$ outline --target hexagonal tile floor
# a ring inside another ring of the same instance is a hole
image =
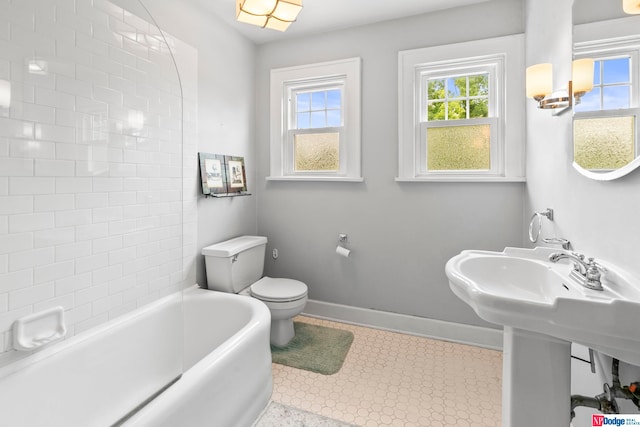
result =
[[[353,331],[355,338],[342,369],[336,374],[328,376],[273,363],[274,387],[272,401],[347,423],[365,426],[493,427],[501,426],[501,386],[502,352],[476,347],[308,317],[299,315],[295,320]]]

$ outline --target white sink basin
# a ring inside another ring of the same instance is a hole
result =
[[[520,248],[507,248],[502,252],[477,251],[471,250],[462,252],[448,261],[446,271],[452,291],[475,310],[480,317],[490,322],[546,335],[563,340],[580,343],[596,350],[632,364],[640,365],[640,282],[630,277],[614,266],[600,262],[608,270],[602,280],[604,291],[586,289],[568,276],[574,263],[565,259],[553,264],[548,258],[550,254],[559,251],[549,248],[524,249]]]

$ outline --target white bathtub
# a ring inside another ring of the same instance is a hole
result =
[[[250,426],[269,401],[272,389],[271,358],[269,342],[270,314],[266,306],[253,298],[205,290],[195,287],[162,299],[96,329],[45,349],[17,362],[0,369],[0,425],[37,427],[42,426],[108,426],[121,422],[127,426],[205,427]],[[124,421],[123,417],[135,410],[139,405],[179,377],[181,377],[150,402]],[[184,346],[176,345],[181,342],[184,331]]]

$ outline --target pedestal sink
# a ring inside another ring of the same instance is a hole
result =
[[[548,248],[506,248],[501,252],[467,250],[450,259],[446,265],[446,271],[452,291],[475,310],[484,320],[504,326],[503,407],[503,427],[569,426],[570,417],[570,343],[576,342],[632,364],[640,365],[640,328],[638,324],[640,309],[640,282],[611,264],[600,262],[607,270],[602,281],[604,290],[600,291],[585,288],[569,276],[574,264],[566,259],[555,263],[549,261],[549,255],[559,251]]]

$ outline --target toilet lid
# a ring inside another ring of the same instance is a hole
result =
[[[302,282],[296,280],[283,278],[274,278],[264,277],[250,286],[251,295],[261,300],[277,302],[287,301],[291,301],[303,298],[307,295],[307,286]]]

